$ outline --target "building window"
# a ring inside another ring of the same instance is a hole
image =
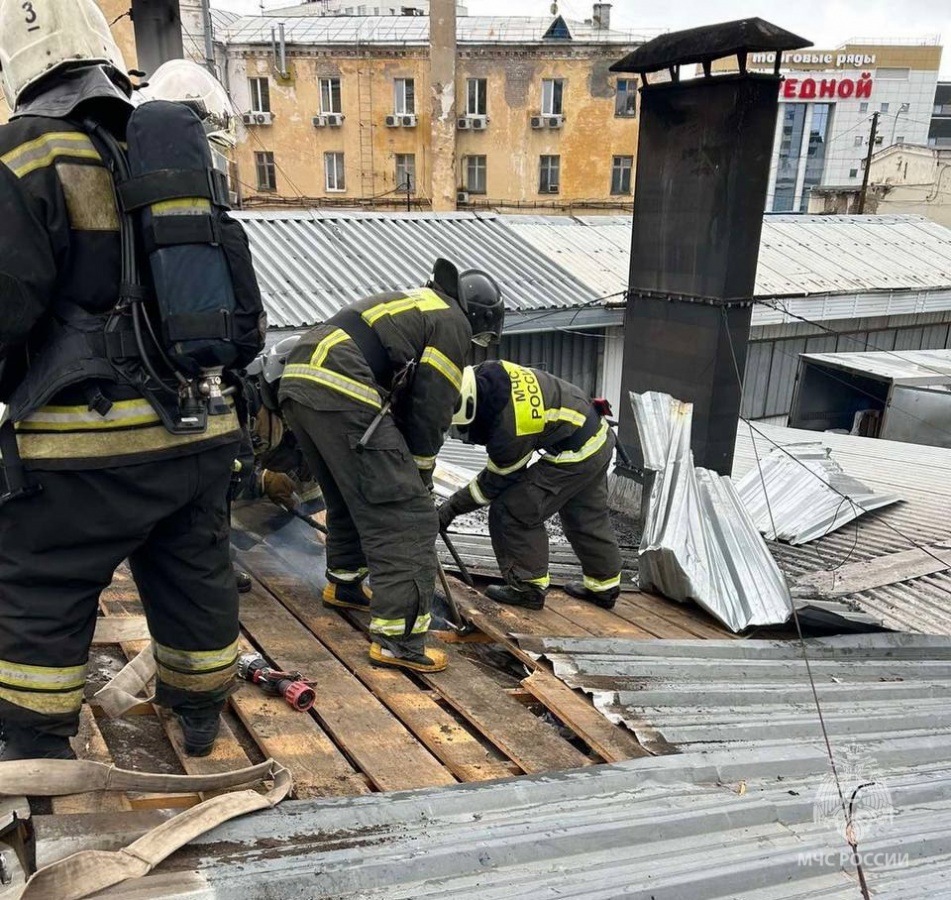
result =
[[[890,105],[887,101],[880,104],[880,112],[885,113],[889,112]]]
[[[854,146],[859,147],[863,146],[864,142],[864,137],[861,135],[856,135],[854,139]]]
[[[411,115],[415,114],[415,83],[413,78],[398,78],[394,80],[394,112],[398,115]]]
[[[398,191],[414,193],[416,189],[415,154],[397,154],[395,158],[396,162],[395,176],[396,178],[396,188]]]
[[[811,191],[821,183],[825,167],[827,150],[830,137],[830,128],[832,112],[832,106],[828,104],[817,104],[813,105],[813,113],[810,130],[805,136],[808,141],[806,155],[807,157],[802,192],[799,203],[799,212],[804,213],[808,211],[808,204]]]
[[[900,135],[896,136],[895,141],[897,144],[901,144],[905,142],[905,136],[903,135]]]
[[[487,171],[486,160],[486,156],[482,155],[480,156],[470,156],[466,158],[466,189],[469,193],[478,194],[486,194],[487,190],[486,183],[486,175]]]
[[[341,89],[341,80],[339,77],[319,78],[320,108],[320,114],[342,114]]]
[[[856,178],[858,174],[858,169],[854,168],[853,168],[849,170],[849,178],[852,179]]]
[[[487,79],[468,79],[467,84],[467,93],[466,116],[487,116]]]
[[[632,182],[633,160],[633,156],[615,156],[613,159],[611,189],[611,195],[630,195],[632,192]]]
[[[783,117],[782,132],[773,200],[771,212],[793,212],[798,206],[795,188],[803,146],[804,123],[807,104],[784,104],[781,108]]]
[[[249,78],[249,83],[251,102],[250,112],[271,112],[269,93],[269,80],[267,77],[259,78]]]
[[[257,180],[257,189],[261,191],[276,191],[277,187],[276,180],[276,170],[273,151],[255,152],[255,161]]]
[[[549,116],[558,116],[563,115],[563,105],[564,83],[564,79],[544,79],[542,83],[542,105],[541,109],[542,115]]]
[[[554,155],[542,155],[540,158],[540,172],[539,193],[558,193],[560,189],[560,156]]]
[[[621,117],[632,117],[636,116],[636,104],[637,84],[635,80],[631,79],[620,79],[617,84],[615,115]]]
[[[859,105],[859,110],[860,114],[868,113],[869,106],[868,102],[861,102]]]
[[[326,190],[329,192],[341,192],[346,191],[344,158],[344,154],[340,152],[324,152]]]

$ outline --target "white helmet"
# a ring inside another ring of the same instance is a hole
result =
[[[98,63],[111,68],[128,84],[125,63],[104,16],[94,0],[33,0],[29,4],[16,0],[0,0],[0,81],[9,106],[14,109],[27,89],[51,73],[66,67]]]
[[[476,416],[477,398],[477,381],[474,367],[466,366],[462,372],[462,378],[459,398],[457,402],[452,420],[452,425],[463,427],[470,425]]]
[[[146,100],[163,100],[183,103],[191,107],[203,122],[210,141],[232,149],[236,144],[236,127],[230,99],[221,83],[205,68],[191,60],[175,59],[163,63],[149,79],[148,86],[141,91]]]

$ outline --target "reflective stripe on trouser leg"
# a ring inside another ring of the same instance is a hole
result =
[[[602,580],[596,579],[584,574],[583,579],[584,587],[590,591],[595,592],[605,592],[620,587],[621,575],[619,572],[616,576]]]
[[[27,665],[0,659],[0,699],[20,708],[43,715],[66,715],[79,712],[82,702],[87,669],[86,665],[67,667],[52,667]]]
[[[362,581],[368,575],[368,569],[364,567],[355,570],[333,569],[328,568],[325,573],[329,582],[341,584],[352,584]]]
[[[547,590],[550,584],[550,575],[546,573],[544,576],[537,578],[527,579],[522,583],[527,584],[542,590]]]
[[[402,638],[406,632],[407,624],[405,619],[394,619],[372,618],[369,629],[371,633],[391,638]],[[417,617],[409,634],[418,635],[427,633],[431,625],[431,614],[426,614]]]
[[[233,680],[236,666],[238,643],[235,641],[220,649],[200,651],[190,651],[174,649],[154,642],[153,647],[158,678],[166,684],[180,690],[195,693],[216,693],[229,686]]]

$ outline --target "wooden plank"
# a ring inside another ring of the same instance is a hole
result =
[[[946,542],[889,554],[872,559],[845,564],[834,571],[811,573],[800,577],[794,584],[797,597],[817,597],[823,599],[834,599],[858,592],[885,586],[945,571],[951,567],[951,547]]]
[[[464,617],[475,611],[493,623],[494,631],[506,634],[534,634],[548,636],[590,636],[590,632],[561,615],[553,609],[544,608],[537,611],[504,605],[491,600],[484,595],[466,586],[454,577],[451,581],[453,585],[454,596]],[[456,590],[455,584],[465,588],[461,593]]]
[[[612,723],[593,707],[585,697],[570,688],[554,675],[543,669],[538,669],[520,683],[577,734],[582,737],[590,747],[609,763],[650,755],[638,742],[634,735],[622,727]]]
[[[491,757],[484,746],[432,697],[424,694],[408,676],[398,671],[374,667],[369,662],[367,639],[337,614],[322,606],[319,589],[289,577],[274,555],[261,548],[241,555],[241,562],[258,579],[391,711],[456,777],[463,781],[476,781],[509,777],[513,773],[506,761]]]
[[[93,640],[93,644],[117,644],[123,641],[144,640],[149,640],[150,636],[147,621],[144,616],[108,616],[98,618],[96,624]]]
[[[52,798],[51,805],[54,814],[75,814],[125,811],[132,808],[128,799],[124,793],[107,791],[92,791]],[[80,759],[112,765],[113,759],[89,706],[83,703],[80,713],[80,725],[78,734],[72,740],[73,747]]]
[[[702,609],[691,603],[682,604],[675,601],[644,592],[632,592],[621,595],[628,599],[630,603],[643,610],[648,611],[693,636],[708,639],[735,639],[736,635],[731,632],[721,623]]]
[[[697,635],[683,627],[672,622],[649,609],[639,605],[633,597],[637,595],[622,595],[618,600],[613,611],[616,615],[625,620],[648,632],[658,639],[695,639]]]
[[[546,598],[546,606],[581,627],[585,628],[590,634],[600,637],[615,637],[633,639],[652,639],[654,635],[616,615],[612,611],[606,610],[558,591],[550,591]]]
[[[352,674],[269,593],[256,585],[251,592],[242,596],[241,607],[242,624],[256,645],[263,647],[273,663],[286,670],[299,670],[313,681],[317,700],[314,711],[321,725],[380,790],[394,790],[453,784],[457,779],[422,746]]]

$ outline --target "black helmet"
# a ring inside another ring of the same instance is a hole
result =
[[[501,290],[495,280],[488,274],[480,270],[470,269],[460,273],[458,281],[458,298],[471,326],[474,342],[482,346],[486,346],[493,341],[497,342],[501,336],[504,313],[504,307]]]

